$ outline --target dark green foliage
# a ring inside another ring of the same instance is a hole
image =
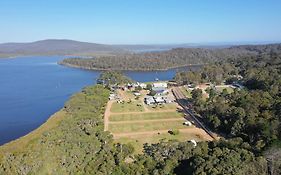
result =
[[[147,84],[146,89],[148,90],[152,90],[152,85],[151,84]]]
[[[242,47],[234,47],[222,49],[213,49],[191,48],[179,48],[168,51],[157,53],[127,54],[122,54],[114,56],[100,57],[90,59],[74,58],[65,59],[60,63],[69,66],[78,67],[88,69],[111,70],[140,70],[144,71],[153,70],[166,70],[171,68],[202,64],[211,63],[219,60],[234,59],[253,55],[257,55],[261,49],[260,46]],[[221,75],[216,73],[208,75],[210,79],[216,81],[220,81]],[[218,72],[222,71],[229,70],[229,67],[217,69],[207,70],[205,71],[213,71]],[[270,47],[276,47],[281,46],[277,44]],[[232,74],[235,74],[235,71],[230,70]],[[255,48],[257,49],[252,49],[251,47]]]
[[[156,95],[156,91],[152,90],[151,90],[149,94],[151,96],[155,96]]]
[[[234,174],[232,175],[241,174],[249,174],[266,175],[267,171],[267,165],[265,159],[261,157],[257,157],[252,153],[248,144],[243,142],[242,139],[237,138],[228,141],[212,142],[209,143],[205,142],[200,143],[194,148],[192,143],[186,142],[179,143],[174,141],[164,142],[144,146],[144,155],[140,155],[136,157],[136,161],[125,171],[128,172],[134,170],[134,174],[181,174],[179,175],[190,174],[196,175],[203,174]],[[123,170],[124,173],[125,168]]]
[[[172,135],[178,135],[179,134],[179,130],[175,129],[171,130],[169,130],[168,133]]]
[[[224,80],[228,79],[230,81],[229,79],[237,79],[236,77],[238,74],[238,68],[236,67],[232,64],[218,62],[220,63],[216,63],[203,66],[201,69],[195,72],[190,71],[184,72],[178,72],[175,77],[175,81],[179,84],[193,84],[208,83],[210,82],[214,84],[221,84]]]
[[[140,86],[138,86],[136,87],[135,88],[136,91],[141,91],[142,89],[142,87]]]
[[[101,86],[94,86],[83,89],[82,92],[75,95],[66,103],[64,111],[67,111],[65,118],[58,127],[51,130],[43,134],[40,139],[31,144],[29,149],[27,148],[23,152],[16,155],[7,153],[0,161],[0,174],[35,174],[49,172],[48,174],[92,174],[93,171],[96,174],[109,174],[113,172],[114,167],[124,160],[129,155],[133,152],[133,147],[128,145],[113,144],[112,136],[108,132],[104,132],[103,115],[106,103],[110,92]]]
[[[229,94],[223,91],[221,94],[217,94],[211,89],[205,90],[210,94],[209,98],[206,102],[201,100],[200,99],[201,94],[198,90],[193,92],[192,95],[197,111],[201,113],[208,125],[215,130],[225,134],[228,137],[241,137],[252,145],[257,151],[261,151],[274,142],[281,139],[280,131],[281,129],[280,106],[281,96],[281,73],[280,58],[281,49],[273,51],[263,53],[251,58],[237,59],[231,61],[232,66],[229,63],[221,62],[214,65],[221,65],[222,69],[226,67],[244,77],[241,81],[247,88],[239,90],[237,88],[233,93]],[[215,77],[213,73],[209,75]],[[213,80],[214,84],[216,82],[214,78]],[[230,72],[225,70],[222,72]],[[212,68],[212,65],[207,66]],[[278,63],[277,65],[272,63]]]
[[[134,82],[132,80],[125,76],[120,72],[116,71],[107,71],[102,73],[101,74],[98,80],[99,82],[103,82],[101,83],[108,86],[113,85],[122,85]]]

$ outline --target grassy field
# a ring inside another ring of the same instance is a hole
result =
[[[204,138],[200,135],[201,133],[195,130],[194,126],[187,126],[183,125],[183,122],[186,121],[183,114],[181,109],[177,103],[166,104],[162,105],[144,105],[142,101],[145,94],[144,92],[140,93],[143,95],[138,99],[133,99],[133,95],[132,92],[121,91],[119,94],[121,97],[121,99],[127,100],[131,99],[131,103],[126,102],[123,104],[113,103],[110,110],[111,113],[109,117],[108,129],[114,136],[116,143],[127,143],[132,145],[135,149],[135,154],[142,153],[143,148],[143,144],[148,143],[148,144],[160,142],[161,140],[166,141],[170,140],[187,141],[193,139],[200,141]],[[178,130],[178,129],[182,131],[176,135],[169,134],[166,130]],[[191,98],[191,93],[184,88],[183,89],[187,97]],[[137,106],[138,103],[141,106]]]
[[[134,92],[128,91],[122,91],[122,98],[123,96],[124,100],[126,100],[133,99],[131,100],[135,99],[135,97],[133,93]]]
[[[170,103],[172,104],[157,105],[155,105],[147,106],[147,109],[151,111],[158,111],[160,112],[164,110],[174,110],[176,111],[178,107],[178,105],[174,103]]]
[[[191,90],[186,89],[185,87],[181,87],[181,90],[184,95],[188,98],[192,98]]]
[[[138,135],[130,138],[126,137],[120,138],[115,140],[116,144],[117,143],[131,144],[135,149],[135,154],[142,153],[143,148],[143,144],[148,143],[157,143],[161,141],[167,141],[171,140],[186,141],[191,140],[193,139],[197,141],[201,141],[202,139],[197,135],[193,133],[183,133],[181,132],[177,135],[172,135],[168,133],[157,134],[147,137],[149,136],[143,135]]]
[[[122,133],[133,132],[152,131],[158,130],[173,129],[178,129],[187,128],[187,126],[183,125],[184,119],[181,121],[160,121],[146,122],[130,124],[124,123],[113,124],[109,124],[109,131],[113,132],[114,133]]]
[[[141,102],[139,101],[131,101],[130,103],[126,102],[122,103],[113,102],[115,103],[113,103],[111,108],[110,111],[115,113],[132,112],[143,112],[144,110],[144,108]]]
[[[161,112],[157,113],[159,112],[155,113],[150,113],[132,114],[125,114],[115,115],[111,115],[109,121],[128,121],[145,120],[164,119],[176,118],[180,118],[183,117],[183,114],[179,112]]]
[[[234,89],[230,87],[216,87],[216,89],[220,92],[222,92],[225,88],[229,94],[230,93],[234,92]]]

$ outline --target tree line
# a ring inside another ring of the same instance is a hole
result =
[[[87,69],[98,70],[139,70],[143,71],[156,70],[165,70],[178,67],[182,67],[192,65],[203,65],[216,62],[220,60],[235,59],[243,58],[258,55],[260,52],[267,51],[268,48],[273,49],[278,49],[280,46],[280,44],[275,44],[273,45],[251,46],[239,46],[227,48],[217,49],[190,48],[178,48],[167,51],[161,52],[142,53],[136,54],[123,54],[112,56],[104,56],[86,59],[82,58],[71,58],[65,59],[59,63],[63,65],[69,66]]]

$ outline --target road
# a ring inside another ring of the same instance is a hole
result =
[[[188,106],[189,102],[187,100],[185,95],[184,95],[179,87],[174,87],[172,90],[173,93],[179,105],[188,113],[191,118],[191,119],[195,124],[196,126],[201,128],[210,136],[215,140],[217,140],[217,138],[213,132],[206,126],[196,117],[192,111]]]

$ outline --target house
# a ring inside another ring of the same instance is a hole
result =
[[[149,105],[154,104],[155,104],[155,101],[153,97],[151,96],[146,96],[144,99],[145,104]]]
[[[130,91],[134,86],[133,84],[128,83],[127,86],[127,87]]]
[[[165,103],[165,101],[163,97],[161,96],[157,96],[159,97],[154,97],[155,102],[158,103]]]
[[[116,95],[114,94],[110,94],[109,96],[109,100],[113,100],[116,99]]]
[[[168,86],[169,85],[165,82],[156,82],[158,83],[153,83],[152,86],[156,88],[167,88]]]
[[[147,87],[148,86],[144,83],[140,83],[139,85],[142,89],[146,89]]]

